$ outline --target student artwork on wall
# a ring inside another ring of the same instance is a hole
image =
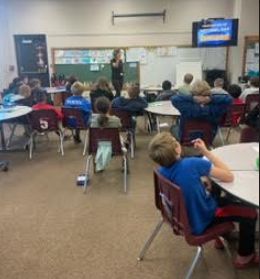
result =
[[[159,56],[168,57],[166,56],[170,57],[168,56],[172,57],[177,56],[178,52],[178,48],[176,47],[158,47],[157,50],[157,55]]]
[[[141,47],[143,48],[132,48],[127,50],[126,53],[126,61],[129,63],[140,62],[140,64],[147,64],[148,57],[147,50],[148,49]]]
[[[80,65],[99,64],[110,64],[110,62],[113,56],[113,49],[95,50],[81,49],[83,50],[55,50],[54,54],[55,58],[55,63],[61,65]],[[125,60],[125,56],[124,51],[122,51],[123,56],[122,58],[124,62]]]

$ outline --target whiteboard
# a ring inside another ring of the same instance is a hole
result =
[[[140,82],[143,87],[150,86],[156,86],[161,85],[164,80],[169,80],[175,85],[177,81],[176,68],[179,63],[184,62],[202,62],[202,71],[215,69],[222,70],[226,70],[227,48],[200,48],[182,47],[177,49],[177,55],[171,56],[159,56],[157,48],[151,49],[147,49],[147,63],[144,65],[140,65]]]
[[[177,87],[179,87],[183,84],[183,80],[184,76],[188,73],[192,74],[194,77],[194,81],[198,80],[202,80],[203,76],[202,66],[202,62],[200,61],[196,62],[180,62],[176,67],[176,83]]]

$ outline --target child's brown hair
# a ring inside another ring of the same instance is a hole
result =
[[[179,145],[178,141],[174,138],[173,137],[170,133],[164,132],[154,137],[149,146],[149,155],[153,161],[162,166],[168,167],[175,163],[179,158],[179,154],[176,151],[176,149]]]
[[[139,84],[135,83],[131,83],[128,88],[128,94],[131,99],[135,99],[139,96],[140,92],[140,88]]]

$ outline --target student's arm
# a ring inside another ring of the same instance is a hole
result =
[[[182,116],[187,118],[190,117],[199,118],[208,116],[210,112],[209,107],[210,106],[202,106],[195,102],[193,96],[191,95],[177,94],[179,95],[174,95],[171,100],[174,107],[178,109],[180,112]]]
[[[224,94],[220,95],[212,95],[211,97],[211,101],[209,104],[210,111],[211,115],[215,115],[217,117],[222,115],[226,113],[228,109],[231,105],[233,101],[232,97],[229,95]]]
[[[224,162],[211,152],[208,150],[205,144],[201,139],[198,139],[194,141],[193,142],[195,149],[199,150],[202,154],[203,155],[211,161],[213,165],[211,170],[210,175],[211,176],[221,181],[228,183],[232,183],[234,180],[234,176],[230,169],[229,168]]]

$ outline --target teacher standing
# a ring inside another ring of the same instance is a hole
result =
[[[122,58],[122,53],[120,49],[115,49],[113,55],[113,59],[111,60],[112,76],[112,83],[115,89],[116,93],[116,97],[120,97],[123,88],[124,82],[124,70]]]

